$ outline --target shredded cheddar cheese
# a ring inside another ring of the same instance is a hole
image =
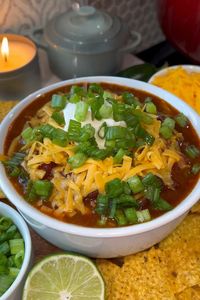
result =
[[[159,76],[155,76],[155,78],[152,83],[153,84],[160,87],[165,89],[170,92],[174,94],[185,101],[186,102],[191,106],[200,114],[200,73],[194,72],[190,72],[186,71],[183,67],[177,67],[177,68],[169,70],[164,74]]]

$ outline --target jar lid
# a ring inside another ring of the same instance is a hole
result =
[[[47,24],[44,31],[44,35],[48,42],[63,48],[70,49],[74,51],[81,52],[85,52],[94,53],[106,51],[122,46],[126,38],[127,38],[128,30],[125,30],[125,26],[118,17],[112,17],[108,14],[91,6],[83,6],[81,7],[74,5],[73,9],[67,12],[56,17]]]

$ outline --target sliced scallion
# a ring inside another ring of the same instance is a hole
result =
[[[190,145],[186,147],[185,150],[186,155],[190,158],[193,159],[197,158],[200,154],[200,150],[194,145]]]
[[[85,101],[81,101],[77,103],[76,106],[75,114],[74,116],[77,121],[82,122],[86,120],[87,115],[89,106],[88,103],[84,102]]]
[[[72,169],[77,168],[83,165],[87,159],[87,157],[84,153],[78,152],[76,154],[68,159],[68,163],[69,163]]]
[[[188,123],[188,119],[187,118],[183,113],[179,113],[175,118],[176,123],[181,127],[183,128],[186,127],[187,123]]]

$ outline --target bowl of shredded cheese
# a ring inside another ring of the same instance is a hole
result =
[[[161,70],[156,73],[149,79],[149,83],[150,83],[166,90],[177,96],[188,104],[200,114],[200,67],[193,65],[181,65],[175,66],[165,68]]]

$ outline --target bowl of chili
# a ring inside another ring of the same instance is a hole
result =
[[[200,124],[199,115],[185,103],[171,94],[155,86],[135,80],[105,76],[72,79],[45,88],[31,95],[18,104],[3,121],[0,128],[2,143],[0,150],[4,157],[0,166],[0,185],[6,195],[20,210],[27,222],[44,238],[63,249],[79,252],[94,257],[113,257],[131,254],[146,249],[166,237],[180,222],[199,198],[199,140]],[[13,155],[8,156],[14,140],[18,145]],[[31,119],[38,112],[37,118]],[[163,167],[167,162],[167,170]],[[26,177],[27,171],[29,175],[28,181]],[[22,147],[25,151],[20,152]]]

